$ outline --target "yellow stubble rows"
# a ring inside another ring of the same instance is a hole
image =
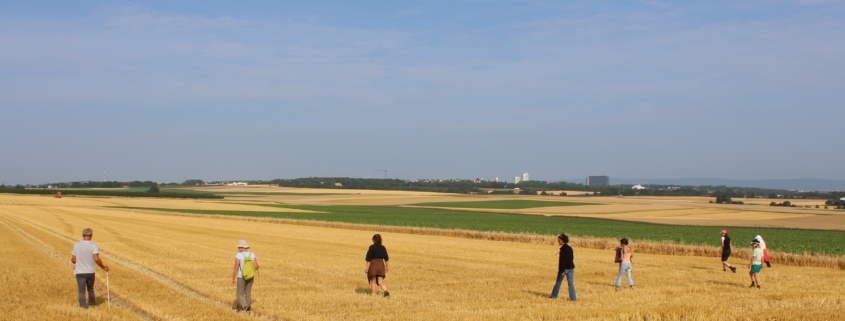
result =
[[[555,246],[384,233],[385,243],[391,253],[391,271],[388,278],[392,299],[369,297],[362,266],[372,232],[220,219],[151,214],[118,210],[11,206],[0,208],[2,218],[60,251],[70,252],[71,241],[86,227],[91,227],[112,268],[112,286],[123,298],[159,319],[230,319],[243,316],[220,306],[234,302],[234,289],[229,284],[237,239],[248,239],[263,269],[254,290],[257,317],[296,319],[562,319],[746,319],[753,318],[828,319],[837,317],[845,299],[839,291],[845,284],[843,271],[817,268],[778,267],[763,270],[763,290],[748,289],[744,262],[734,261],[742,273],[721,272],[717,258],[636,255],[634,274],[638,290],[614,291],[616,268],[611,261],[612,252],[575,248],[578,303],[546,299],[553,284],[557,259]],[[188,295],[168,283],[196,292],[202,299]],[[560,298],[566,298],[565,286]],[[69,272],[58,266],[53,269]]]
[[[12,228],[0,221],[0,254],[4,259],[0,261],[0,281],[3,285],[0,289],[0,320],[144,320],[128,310],[115,305],[110,307],[104,296],[98,296],[98,305],[85,310],[78,307],[74,276],[67,264],[61,263],[39,248],[35,243],[29,242]],[[99,286],[96,291],[102,291],[105,287]]]

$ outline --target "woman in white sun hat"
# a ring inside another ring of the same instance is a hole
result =
[[[250,247],[246,240],[240,240],[237,244],[238,252],[235,257],[234,270],[233,269],[232,285],[237,287],[237,296],[239,303],[241,309],[247,312],[251,312],[251,302],[252,304],[251,291],[259,265],[255,254],[250,251]]]

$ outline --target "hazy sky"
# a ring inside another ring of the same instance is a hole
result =
[[[511,178],[529,171],[532,179],[553,180],[599,175],[623,178],[717,177],[739,179],[794,178],[845,178],[845,4],[841,1],[685,1],[674,2],[518,1],[431,1],[427,2],[311,1],[302,3],[217,1],[151,2],[102,1],[0,1],[0,181],[10,184],[102,179],[105,170],[110,180],[181,181],[188,178],[211,180],[291,178],[313,176],[383,177],[376,169],[390,169],[390,178]]]

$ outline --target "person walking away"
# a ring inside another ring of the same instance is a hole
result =
[[[557,299],[564,276],[567,278],[569,295],[571,301],[576,301],[576,294],[573,279],[575,266],[573,261],[574,257],[572,248],[568,245],[569,237],[564,234],[560,234],[557,239],[559,245],[561,245],[559,255],[559,263],[556,283],[550,297],[552,299]]]
[[[619,267],[618,276],[616,282],[616,290],[618,291],[621,286],[622,277],[624,272],[627,276],[627,280],[630,288],[634,290],[634,282],[631,277],[632,265],[632,249],[628,246],[629,242],[627,238],[620,239],[621,251],[621,258]]]
[[[251,312],[251,305],[252,301],[251,292],[252,288],[259,266],[255,253],[251,252],[249,244],[246,240],[240,240],[237,244],[238,252],[235,257],[232,281],[232,285],[237,287],[237,297],[241,309],[247,312]]]
[[[71,260],[75,265],[75,276],[78,288],[78,301],[81,308],[85,309],[89,306],[95,306],[95,297],[94,286],[96,269],[95,264],[101,267],[104,271],[109,272],[109,267],[103,264],[99,256],[100,251],[97,243],[91,241],[93,234],[92,229],[87,228],[82,231],[83,240],[75,243],[72,250],[72,256]],[[88,294],[88,300],[86,305],[86,289]]]
[[[373,243],[368,250],[365,258],[366,262],[364,271],[367,275],[368,280],[371,288],[371,295],[377,295],[377,286],[380,286],[384,293],[384,298],[389,298],[390,294],[384,280],[389,269],[388,263],[389,257],[386,249],[382,244],[382,238],[380,234],[375,234],[372,238]]]
[[[763,251],[763,262],[768,266],[766,267],[771,267],[771,262],[769,254],[767,250],[767,246],[761,235],[758,235],[754,238],[759,242],[760,246],[760,247]]]
[[[755,239],[750,243],[753,249],[751,261],[749,265],[750,270],[749,273],[752,282],[749,287],[752,288],[756,286],[759,290],[760,287],[759,274],[762,269],[762,262],[764,254],[762,249],[758,240]]]
[[[736,273],[736,268],[730,265],[727,261],[731,254],[732,250],[731,240],[726,230],[723,230],[720,232],[721,236],[721,258],[723,267],[723,271],[726,271],[726,269],[730,269],[734,273]]]

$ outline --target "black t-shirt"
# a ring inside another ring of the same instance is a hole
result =
[[[723,248],[723,252],[730,252],[731,250],[731,240],[729,236],[725,234],[724,239]]]
[[[558,273],[563,273],[564,270],[569,269],[575,269],[574,261],[574,257],[572,248],[568,244],[564,244],[560,249],[559,258],[559,266]]]
[[[383,261],[389,261],[388,253],[385,247],[381,245],[374,244],[369,247],[365,260],[369,263],[372,259],[376,259],[380,258],[385,260]]]

